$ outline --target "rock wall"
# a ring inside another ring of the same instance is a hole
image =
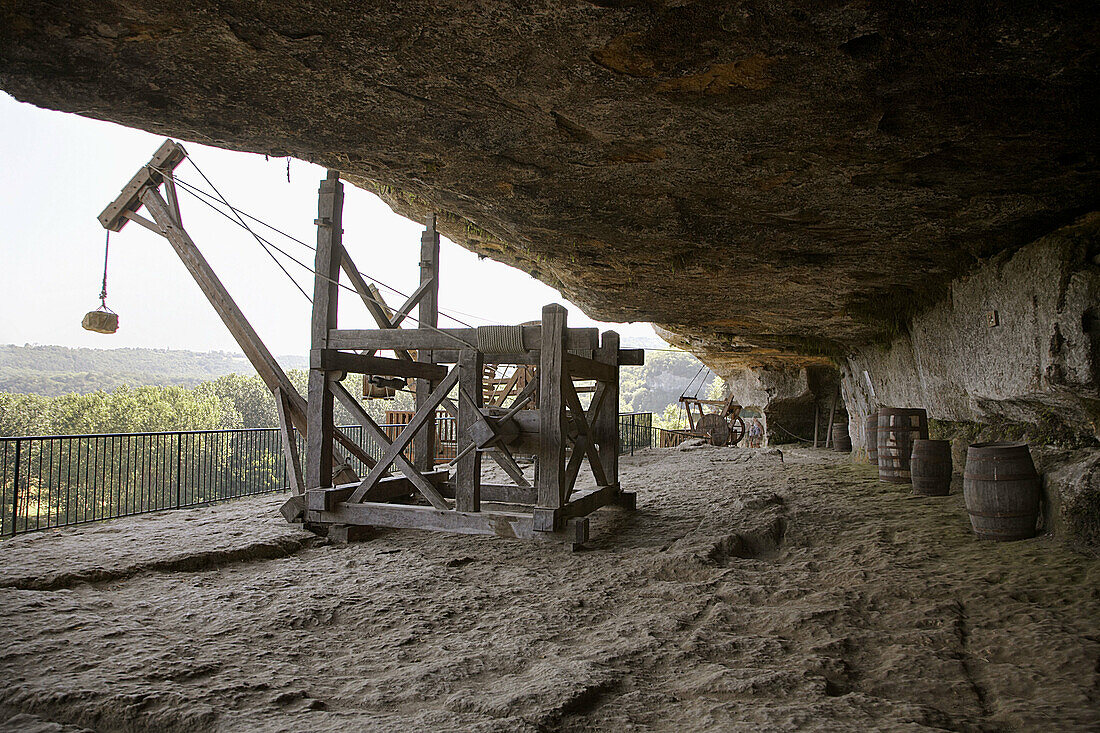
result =
[[[1100,434],[1100,222],[1100,213],[1093,213],[1019,250],[994,257],[972,275],[952,283],[948,297],[912,320],[907,331],[885,346],[871,346],[852,352],[842,365],[842,392],[847,411],[854,418],[851,429],[854,444],[864,446],[862,423],[871,409],[880,405],[925,408],[932,419],[990,424],[1013,423],[1042,427],[1032,437],[1072,436],[1093,443]]]
[[[1029,441],[1038,470],[1043,474],[1044,505],[1041,529],[1085,549],[1100,550],[1100,367],[1100,214],[1094,213],[1010,254],[996,256],[973,274],[952,284],[948,297],[910,322],[908,331],[886,345],[865,347],[849,355],[841,365],[842,392],[856,456],[865,448],[864,422],[871,409],[880,406],[925,407],[932,422],[932,437],[952,440],[954,471],[962,473],[968,444],[979,440],[1010,439]]]
[[[839,379],[837,370],[827,367],[749,367],[722,374],[727,388],[735,397],[735,401],[745,407],[762,411],[768,444],[795,442],[812,439],[814,435],[814,418],[816,405],[820,428],[819,437],[824,443],[828,416]],[[845,418],[844,404],[838,401],[836,405],[838,421]]]

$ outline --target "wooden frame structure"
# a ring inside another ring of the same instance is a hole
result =
[[[635,495],[621,490],[618,478],[618,416],[619,366],[642,364],[642,350],[621,350],[617,333],[568,327],[565,307],[547,304],[537,325],[444,329],[438,327],[439,236],[433,215],[428,218],[420,247],[420,285],[397,311],[392,311],[356,268],[342,244],[343,186],[336,171],[330,171],[319,188],[308,400],[294,388],[184,230],[176,198],[172,171],[187,156],[183,148],[169,139],[100,216],[103,226],[116,232],[131,220],[167,238],[276,398],[292,494],[281,510],[288,521],[304,521],[307,527],[346,540],[359,526],[400,527],[582,543],[588,538],[588,514],[611,503],[633,508]],[[350,373],[415,381],[415,413],[396,437],[389,437],[341,382]],[[485,363],[535,367],[537,376],[520,389],[510,388],[511,403],[485,407]],[[340,276],[345,275],[379,327],[371,330],[338,329],[337,314]],[[454,470],[434,466],[437,408],[457,419],[457,453]],[[380,459],[334,426],[333,411],[337,401],[352,414]],[[506,485],[482,481],[482,460],[487,454],[513,481]],[[536,455],[535,481],[527,479],[513,457],[516,451]],[[575,488],[582,463],[587,460],[596,488],[578,492]],[[595,383],[588,406],[581,404],[577,382]],[[346,467],[349,453],[368,468],[363,478]],[[293,430],[303,433],[307,447],[303,470]],[[415,307],[418,328],[400,327]],[[393,351],[394,357],[377,356],[378,351]],[[137,213],[144,206],[152,221]],[[411,444],[414,460],[405,456]],[[167,200],[158,191],[163,183]]]
[[[689,436],[705,438],[715,445],[735,445],[745,436],[746,429],[744,421],[740,416],[742,407],[734,402],[733,394],[723,400],[710,400],[681,396],[678,401],[684,406],[688,418],[689,428],[685,430],[675,431]],[[705,412],[707,406],[720,408],[715,412]]]

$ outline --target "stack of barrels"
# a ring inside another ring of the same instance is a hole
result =
[[[1006,541],[1030,538],[1035,535],[1039,511],[1041,484],[1026,443],[974,443],[968,449],[963,488],[964,500],[973,530],[979,538]],[[870,462],[878,467],[880,480],[889,483],[911,483],[915,494],[926,496],[945,496],[949,494],[952,471],[951,444],[947,440],[929,440],[927,414],[924,409],[883,407],[872,413],[864,424]]]

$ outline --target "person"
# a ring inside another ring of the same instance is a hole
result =
[[[749,447],[754,448],[758,448],[762,447],[763,432],[763,427],[759,419],[760,418],[753,418],[749,427]]]

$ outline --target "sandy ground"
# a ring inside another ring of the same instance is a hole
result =
[[[594,516],[590,549],[576,554],[554,544],[380,529],[369,541],[338,547],[283,523],[275,512],[280,497],[267,497],[22,537],[0,543],[0,613],[5,628],[0,653],[0,708],[8,730],[315,730],[963,730],[1100,730],[1100,561],[1070,552],[1047,538],[999,545],[972,539],[960,497],[916,498],[876,480],[871,468],[823,451],[786,449],[783,456],[735,448],[653,451],[623,460],[623,484],[639,492],[638,510],[605,509]]]

